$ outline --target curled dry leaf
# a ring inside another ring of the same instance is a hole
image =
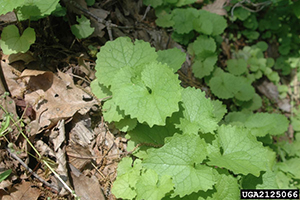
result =
[[[203,9],[215,14],[222,15],[226,16],[227,15],[227,11],[223,8],[224,4],[229,0],[216,0],[211,4],[209,4],[203,7]]]

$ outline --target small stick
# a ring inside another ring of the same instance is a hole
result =
[[[52,185],[44,180],[40,177],[30,168],[15,154],[8,148],[6,146],[6,149],[13,158],[15,159],[28,171],[36,178],[41,182],[47,186],[47,187],[51,188],[56,191],[59,192],[59,190],[56,186]]]

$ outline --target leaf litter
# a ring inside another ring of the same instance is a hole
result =
[[[66,183],[74,188],[76,194],[83,199],[115,199],[111,192],[112,183],[115,179],[117,165],[121,157],[126,155],[127,141],[113,125],[104,121],[97,107],[101,106],[90,93],[89,85],[83,79],[94,79],[94,60],[93,55],[82,51],[82,47],[91,50],[99,50],[99,43],[104,44],[111,36],[115,38],[126,35],[131,37],[149,42],[157,49],[170,48],[176,46],[182,49],[182,47],[169,38],[169,34],[163,30],[153,27],[148,17],[144,19],[145,10],[141,0],[137,3],[129,0],[116,5],[102,2],[92,8],[83,6],[104,22],[109,19],[115,24],[126,27],[133,27],[137,24],[144,27],[132,33],[132,29],[116,28],[110,31],[107,23],[100,23],[92,17],[88,16],[91,20],[91,26],[96,29],[89,39],[76,42],[73,46],[68,38],[59,38],[64,44],[57,43],[51,39],[52,43],[44,43],[25,53],[6,55],[2,54],[1,64],[10,95],[0,105],[8,104],[5,108],[8,112],[13,113],[14,119],[18,120],[17,116],[22,117],[22,128],[27,136],[41,155],[40,159],[36,154],[31,155],[33,150],[25,139],[21,136],[18,128],[10,123],[14,130],[7,136],[16,151],[11,152],[24,161],[24,165],[31,168],[35,174],[48,183],[51,187],[44,190],[43,184],[25,171],[25,167],[11,157],[5,149],[5,142],[2,136],[0,141],[1,147],[0,172],[4,169],[13,169],[11,174],[7,179],[0,183],[0,195],[5,195],[6,200],[23,195],[28,195],[26,199],[39,199],[43,197],[50,197],[54,199],[63,196],[70,200],[68,193],[60,182],[47,168],[41,164],[42,159],[47,160],[59,175],[65,178]],[[72,13],[80,15],[84,13],[73,7]],[[42,36],[46,32],[35,26],[35,31],[41,31]],[[1,18],[9,22],[14,18],[7,19]],[[2,88],[1,94],[6,90]],[[63,46],[68,42],[67,47]]]

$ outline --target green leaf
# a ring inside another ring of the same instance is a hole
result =
[[[259,109],[262,105],[262,100],[260,96],[256,93],[255,93],[253,97],[250,101],[244,102],[243,102],[241,106],[246,109],[249,110],[253,111]]]
[[[95,96],[99,99],[101,99],[112,95],[111,91],[107,87],[100,83],[98,83],[100,82],[96,79],[92,81],[90,85],[92,91]]]
[[[73,25],[71,26],[71,30],[74,35],[79,39],[86,38],[91,35],[94,31],[95,28],[93,28],[89,25],[91,25],[90,20],[86,18],[86,17],[82,15],[81,17],[76,16],[76,19],[79,24]]]
[[[200,58],[196,58],[194,64],[192,65],[192,69],[195,76],[200,79],[211,74],[211,73],[214,69],[215,63],[216,65],[217,59],[218,59],[216,55],[212,55],[212,56],[207,57],[204,59]]]
[[[300,2],[299,1],[295,1],[297,2],[294,2],[292,8],[293,6],[293,11],[297,18],[300,19]]]
[[[134,164],[132,168],[132,159],[127,157],[122,159],[118,166],[117,171],[118,176],[117,177],[113,184],[112,191],[113,194],[118,198],[129,199],[133,199],[136,195],[135,186],[140,177],[140,172],[142,168],[141,161],[137,159],[136,159]]]
[[[34,29],[29,27],[25,29],[22,35],[20,36],[18,28],[14,25],[8,25],[7,27],[3,28],[3,31],[2,31],[0,44],[4,54],[10,55],[11,54],[19,53],[20,52],[24,53],[28,51],[30,47],[30,45],[34,43],[36,39],[35,33]]]
[[[231,170],[235,174],[241,174],[246,175],[250,173],[258,177],[261,171],[266,171],[270,158],[269,157],[268,149],[264,148],[262,144],[256,140],[255,136],[252,135],[249,130],[244,128],[233,126],[228,126],[222,125],[218,131],[219,140],[223,150],[223,154],[215,153],[208,156],[210,160],[207,164],[213,165]]]
[[[246,72],[247,70],[247,61],[246,63],[245,59],[230,59],[228,60],[227,61],[227,67],[229,72],[235,75],[240,75]]]
[[[42,0],[25,0],[24,5],[18,9],[18,18],[20,21],[29,19],[32,20],[37,20],[51,14],[56,8],[59,3],[59,0],[46,0],[48,1]]]
[[[88,6],[93,6],[95,4],[95,0],[86,0]]]
[[[218,75],[219,76],[215,76],[209,81],[209,85],[213,93],[214,94],[220,98],[224,99],[228,99],[234,97],[234,96],[241,88],[240,81],[241,83],[241,77],[237,77],[233,75],[228,73],[223,72]]]
[[[172,19],[173,16],[169,9],[168,9],[164,7],[160,7],[156,9],[155,12],[157,18],[155,22],[156,22],[156,25],[163,27],[170,27],[174,25],[174,21]]]
[[[134,118],[135,119],[131,119],[129,116],[125,116],[124,118],[119,121],[114,123],[117,129],[118,129],[123,132],[126,132],[132,130],[136,127],[137,123],[137,120]]]
[[[163,0],[143,0],[143,4],[147,6],[150,5],[154,8],[155,8],[163,4]]]
[[[216,44],[213,38],[202,35],[198,37],[197,38],[193,44],[193,49],[195,54],[200,57],[205,58],[208,56],[206,55],[211,55],[215,53],[216,49]]]
[[[246,20],[251,14],[251,12],[241,7],[237,7],[239,8],[235,8],[233,12],[234,13],[234,17],[235,16],[242,21]]]
[[[249,17],[244,21],[243,25],[248,29],[256,30],[258,26],[258,23],[255,15],[250,15],[250,17]]]
[[[140,199],[155,200],[162,199],[165,195],[167,193],[173,189],[173,185],[171,177],[166,175],[158,178],[158,174],[153,170],[149,169],[144,173],[142,175],[138,181],[136,185],[137,196],[136,199]]]
[[[165,125],[166,117],[171,116],[173,112],[179,111],[178,103],[181,99],[181,88],[177,76],[167,65],[155,62],[154,62],[141,66],[141,73],[138,72],[139,70],[134,71],[131,67],[122,67],[115,76],[111,90],[113,93],[113,97],[117,105],[123,110],[124,110],[126,115],[129,115],[133,118],[137,118],[140,123],[146,122],[151,128],[154,124],[159,125]]]
[[[207,156],[206,144],[199,136],[195,135],[184,134],[184,135],[175,134],[173,137],[166,141],[166,144],[162,147],[158,149],[148,149],[149,156],[143,161],[143,165],[148,169],[152,169],[156,171],[158,175],[162,176],[167,175],[171,176],[175,185],[174,193],[172,195],[174,198],[177,194],[181,197],[201,190],[207,191],[205,190],[211,189],[215,182],[213,173],[211,168],[204,165],[199,165]]]
[[[243,189],[279,189],[279,188],[276,181],[276,173],[270,170],[266,170],[268,171],[261,173],[263,174],[258,177],[256,177],[251,174],[249,174],[242,179],[242,185]]]
[[[17,0],[13,1],[7,0],[0,0],[0,15],[2,15],[12,11],[16,8],[23,5],[25,1],[26,0]]]
[[[181,51],[181,50],[177,48],[172,48],[174,49],[171,49],[159,51],[156,53],[158,54],[157,61],[167,64],[168,66],[172,68],[174,72],[177,72],[179,68],[180,69],[182,65],[186,59],[186,54],[182,52]]]
[[[115,40],[107,42],[101,49],[97,55],[96,68],[97,72],[96,73],[96,77],[98,78],[99,82],[107,86],[111,85],[112,80],[115,76],[115,75],[122,67],[126,66],[135,67],[141,65],[143,65],[156,60],[157,54],[154,48],[151,48],[149,43],[142,41],[137,40],[134,46],[131,41],[129,37],[120,37]]]
[[[173,40],[179,43],[186,45],[188,45],[190,42],[194,37],[194,32],[192,31],[186,34],[181,34],[174,32],[173,32],[171,36]]]
[[[115,99],[111,99],[107,101],[106,101],[103,106],[103,116],[106,121],[111,122],[116,122],[120,121],[120,120],[125,118],[125,116],[124,111],[119,108],[116,104],[114,100]]]
[[[182,8],[177,8],[172,11],[173,18],[171,19],[175,22],[174,23],[173,27],[177,33],[181,34],[188,33],[193,30],[193,23],[194,19],[198,16],[198,11],[194,8],[188,8],[180,9]]]
[[[167,125],[165,126],[156,126],[156,125],[150,128],[148,125],[138,124],[135,129],[132,130],[128,132],[128,134],[130,137],[130,141],[133,141],[135,144],[136,145],[140,143],[147,143],[157,145],[163,145],[164,143],[165,138],[168,137],[173,136],[176,131],[175,127],[173,124],[167,123]],[[145,133],[146,134],[141,134],[141,133]]]
[[[256,136],[262,137],[268,134],[273,135],[278,135],[282,134],[286,131],[287,131],[289,123],[287,119],[284,115],[272,113],[273,114],[265,113],[257,113],[253,114],[241,112],[231,112],[226,116],[225,120],[227,123],[238,122],[242,122],[243,126],[248,128],[250,129],[252,134]]]
[[[204,133],[212,132],[217,129],[218,123],[214,114],[214,106],[211,102],[211,100],[205,97],[205,93],[198,89],[189,87],[182,90],[183,114],[184,118],[180,119],[180,124],[178,127],[185,133],[190,133],[197,134],[199,130]]]
[[[194,29],[198,32],[203,33],[209,35],[218,35],[224,32],[224,31],[227,26],[226,20],[221,16],[211,12],[204,10],[199,10],[198,18],[195,20],[194,21]]]
[[[300,179],[300,159],[299,157],[297,158],[292,158],[284,162],[278,163],[277,164],[278,167],[281,171],[292,174],[293,178],[296,179]]]
[[[238,182],[237,184],[237,179],[233,177],[230,175],[220,174],[217,179],[217,182],[215,186],[217,192],[212,195],[213,196],[211,199],[229,200],[238,199],[240,198],[240,190]]]
[[[6,170],[0,174],[0,183],[4,180],[11,174],[12,170],[13,169],[10,169]]]
[[[254,40],[258,39],[259,35],[260,35],[259,32],[255,31],[248,30],[244,30],[243,32],[242,30],[242,34],[250,40]]]
[[[235,94],[235,98],[241,101],[247,101],[251,100],[254,96],[255,94],[255,90],[253,86],[249,83],[248,83],[246,78],[242,77],[240,77],[240,83],[241,89]]]
[[[214,114],[216,118],[217,122],[219,122],[227,112],[226,105],[222,104],[222,102],[218,100],[213,100],[215,101],[211,101],[214,107]]]

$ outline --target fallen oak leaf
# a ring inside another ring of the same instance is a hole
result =
[[[205,6],[203,6],[203,9],[208,11],[212,13],[214,13],[220,15],[227,16],[227,11],[223,8],[224,4],[229,0],[216,0],[211,4],[209,4]]]
[[[83,101],[84,97],[88,95],[84,91],[79,88],[75,86],[71,77],[70,76],[59,71],[58,76],[48,71],[28,70],[24,70],[20,76],[26,83],[27,88],[27,92],[25,95],[25,101],[32,105],[36,113],[38,124],[38,129],[45,128],[50,128],[54,126],[59,120],[71,118],[77,111],[81,114],[85,114],[93,105],[97,104],[97,101],[93,100],[89,101]]]

